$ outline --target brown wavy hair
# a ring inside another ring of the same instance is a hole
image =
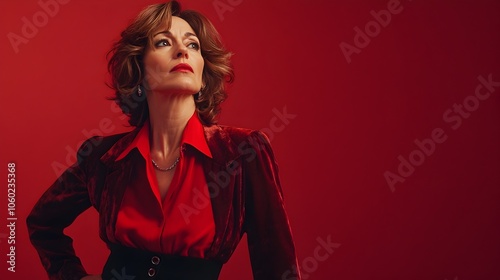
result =
[[[216,118],[220,110],[220,104],[228,97],[225,88],[225,82],[231,83],[234,79],[234,74],[230,59],[232,54],[224,48],[219,34],[211,22],[204,16],[198,12],[190,10],[181,11],[180,4],[176,1],[171,1],[166,3],[151,5],[142,10],[121,34],[121,39],[114,43],[112,49],[108,52],[107,57],[111,56],[108,63],[108,70],[111,76],[111,81],[109,85],[116,93],[110,99],[115,101],[120,107],[123,113],[129,117],[129,124],[133,126],[140,126],[149,118],[149,109],[143,93],[141,97],[137,93],[138,88],[143,87],[142,83],[145,76],[143,61],[144,52],[148,46],[153,46],[153,36],[155,31],[166,23],[169,30],[172,16],[176,16],[185,20],[195,32],[200,41],[202,56],[204,60],[204,67],[202,75],[204,86],[201,96],[195,95],[196,109],[204,125],[210,125],[217,122]]]

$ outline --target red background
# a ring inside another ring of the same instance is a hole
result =
[[[212,1],[182,1],[184,8],[199,10],[208,16],[219,30],[228,48],[234,52],[236,78],[220,119],[220,123],[257,129],[268,128],[275,114],[273,108],[296,115],[283,130],[273,134],[272,143],[279,162],[286,202],[300,262],[308,279],[500,279],[500,171],[500,86],[470,114],[455,131],[442,114],[473,95],[480,75],[500,82],[500,1],[441,1],[405,0],[400,3],[402,10],[357,53],[352,54],[349,64],[338,45],[343,42],[353,45],[356,25],[362,29],[374,18],[369,12],[387,9],[388,0],[366,1],[335,1],[219,0],[233,8],[219,17]],[[36,0],[1,2],[0,7],[1,116],[1,165],[16,162],[17,190],[16,273],[7,272],[7,227],[0,226],[0,279],[44,279],[44,272],[35,251],[30,245],[24,220],[36,200],[57,177],[52,165],[56,162],[64,165],[86,135],[85,131],[108,134],[129,130],[120,116],[104,98],[112,93],[104,84],[107,79],[105,54],[129,20],[151,1],[72,1],[60,6],[60,10],[15,52],[8,38],[10,32],[22,35],[23,17],[33,22],[33,15],[42,10]],[[74,239],[77,252],[89,272],[98,274],[107,256],[105,245],[99,240],[96,210],[84,212],[67,231]],[[406,159],[417,147],[413,140],[429,138],[434,128],[442,128],[447,137],[404,182],[396,182],[394,193],[383,176],[386,171],[397,173],[400,154]],[[220,279],[252,279],[246,243],[243,239],[231,260],[224,266]],[[325,260],[313,260],[318,238],[326,239],[341,245]],[[5,182],[0,194],[0,222],[6,224],[7,186]],[[112,120],[113,127],[104,131],[98,124],[105,118]],[[6,167],[1,167],[0,177],[7,178]]]

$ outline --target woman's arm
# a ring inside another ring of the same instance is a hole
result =
[[[248,245],[252,267],[254,279],[259,280],[277,280],[288,279],[301,280],[300,275],[297,271],[298,267],[294,244],[288,218],[285,209],[282,191],[278,174],[278,168],[268,139],[262,132],[255,132],[249,136],[249,142],[255,153],[246,159],[246,167],[244,172],[246,188],[245,230],[247,234]]]
[[[86,183],[86,176],[84,171],[85,159],[78,156],[77,162],[63,173],[41,197],[35,205],[26,220],[31,242],[37,251],[43,265],[49,276],[49,279],[64,279],[79,280],[84,276],[88,275],[82,265],[80,260],[75,254],[71,238],[63,233],[63,230],[71,224],[77,216],[90,207],[90,201]],[[88,151],[90,143],[87,141],[79,148],[78,155],[84,154],[80,151]]]

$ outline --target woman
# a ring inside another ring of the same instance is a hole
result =
[[[116,94],[114,99],[130,118],[129,123],[137,128],[128,133],[88,139],[79,149],[77,163],[67,170],[43,195],[34,207],[27,220],[31,242],[37,250],[50,279],[217,279],[223,264],[228,261],[244,233],[247,237],[254,279],[301,279],[300,275],[290,278],[290,271],[297,271],[297,261],[288,219],[284,207],[277,166],[268,139],[261,132],[215,125],[220,103],[226,98],[224,82],[233,78],[229,52],[225,50],[213,25],[202,15],[193,11],[181,11],[179,4],[173,1],[168,3],[149,6],[122,32],[121,37],[110,52],[109,69]],[[88,275],[74,251],[71,238],[62,232],[80,214],[91,206],[99,212],[100,237],[107,244],[111,251],[101,275]]]

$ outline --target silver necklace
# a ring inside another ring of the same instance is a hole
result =
[[[167,168],[163,168],[159,167],[157,163],[152,159],[151,160],[155,168],[157,168],[159,170],[164,172],[169,171],[176,167],[176,166],[178,163],[180,158],[178,156],[177,158],[173,164],[169,167]]]

